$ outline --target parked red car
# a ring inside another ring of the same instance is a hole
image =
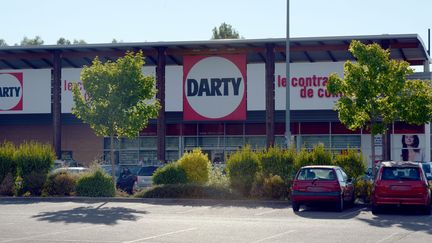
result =
[[[297,212],[302,204],[309,204],[319,202],[330,202],[335,204],[337,211],[343,211],[345,204],[354,204],[355,197],[354,188],[352,183],[352,179],[349,179],[345,172],[338,166],[317,166],[306,166],[301,168],[297,173],[293,182],[291,198],[293,211]]]
[[[424,212],[426,214],[431,214],[431,194],[425,174],[422,168],[421,164],[413,162],[401,162],[389,161],[387,162],[381,162],[377,175],[375,179],[371,197],[371,203],[372,213],[377,213],[379,209],[379,206],[386,205],[414,205],[423,206]]]

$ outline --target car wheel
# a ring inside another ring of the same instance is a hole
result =
[[[427,215],[431,215],[431,205],[430,204],[426,206],[425,206],[424,210],[424,214]]]
[[[342,212],[344,208],[344,199],[343,195],[340,195],[340,196],[336,204],[336,211],[338,212]]]
[[[292,201],[292,208],[294,212],[298,212],[300,208],[300,203],[295,201]]]

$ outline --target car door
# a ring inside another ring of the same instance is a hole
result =
[[[348,180],[348,177],[346,173],[341,169],[336,169],[337,176],[341,187],[342,192],[344,196],[344,200],[347,201],[351,201],[353,198],[354,188],[352,182]]]

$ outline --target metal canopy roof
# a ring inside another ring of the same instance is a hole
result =
[[[285,62],[285,38],[276,38],[274,39],[242,39],[172,42],[153,42],[131,43],[99,44],[71,45],[64,46],[56,45],[20,47],[20,46],[0,47],[0,69],[32,69],[53,68],[53,52],[61,52],[62,68],[77,68],[91,64],[92,59],[97,55],[102,61],[114,60],[129,50],[136,51],[142,49],[146,58],[146,65],[156,65],[158,52],[158,48],[166,48],[166,65],[182,65],[184,55],[192,55],[197,54],[208,55],[224,53],[247,53],[247,63],[261,63],[265,61],[266,45],[275,45],[275,62]],[[391,58],[404,60],[413,65],[423,65],[425,61],[430,62],[430,58],[420,37],[416,34],[406,34],[404,35],[382,35],[300,38],[291,38],[291,62],[334,62],[350,60],[354,59],[348,50],[349,44],[352,40],[359,40],[366,44],[377,43],[386,48],[390,48]]]

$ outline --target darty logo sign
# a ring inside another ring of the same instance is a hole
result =
[[[224,55],[220,56],[184,56],[184,85],[183,92],[184,120],[242,120],[246,119],[246,57],[243,55]]]
[[[23,111],[23,73],[0,73],[0,111]]]

